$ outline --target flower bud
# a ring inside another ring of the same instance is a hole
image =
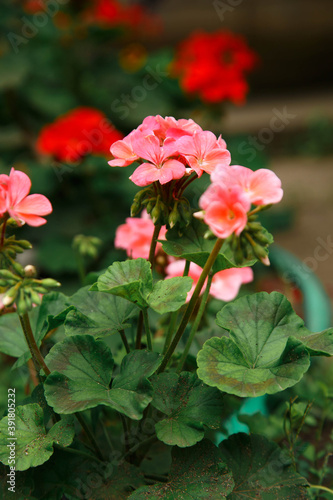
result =
[[[47,288],[57,287],[61,286],[61,284],[55,280],[50,278],[47,278],[42,280],[40,282],[41,286]],[[37,291],[37,286],[36,289]]]
[[[25,277],[28,278],[32,278],[36,277],[37,273],[35,266],[31,265],[26,265],[24,269]]]

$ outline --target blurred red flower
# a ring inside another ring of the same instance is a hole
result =
[[[148,14],[142,6],[138,4],[125,5],[115,0],[95,0],[91,2],[91,6],[84,11],[84,19],[90,24],[98,24],[105,27],[127,27],[132,29],[139,28],[141,30],[149,27],[153,27],[156,20],[152,16]]]
[[[219,31],[214,33],[197,32],[192,34],[189,38],[180,44],[171,68],[174,75],[179,77],[181,86],[184,92],[198,96],[203,102],[214,103],[229,100],[237,104],[243,104],[248,89],[248,85],[245,78],[245,74],[254,68],[258,61],[258,57],[247,45],[245,40],[240,36],[224,31]]]
[[[122,139],[123,135],[118,131],[114,127],[104,114],[100,111],[93,108],[85,107],[79,107],[54,120],[56,121],[45,126],[41,131],[36,144],[37,151],[43,154],[49,154],[59,161],[72,162],[77,162],[83,157],[91,154],[110,155],[110,146],[116,141]]]

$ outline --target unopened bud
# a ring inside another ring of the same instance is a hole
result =
[[[170,214],[169,213],[168,221],[169,227],[172,228],[179,223],[180,217],[180,215],[178,209],[178,203],[177,200],[174,204],[174,205]]]
[[[61,284],[55,280],[50,278],[46,278],[46,279],[41,280],[40,284],[41,282],[42,287],[49,288],[53,287],[57,287],[61,286]]]
[[[24,269],[25,277],[28,278],[32,278],[36,277],[37,273],[35,266],[31,265],[26,265]]]

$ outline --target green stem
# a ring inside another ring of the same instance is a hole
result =
[[[119,332],[127,354],[130,353],[130,347],[126,337],[125,332],[124,330],[120,330]]]
[[[143,315],[143,319],[147,340],[148,349],[151,351],[153,350],[152,345],[152,337],[149,324],[149,321],[147,308],[144,308],[142,311]]]
[[[151,264],[151,269],[153,270],[154,261],[157,242],[158,237],[161,229],[161,225],[155,225],[151,243],[150,248],[148,260]]]
[[[161,229],[161,225],[155,225],[153,234],[151,242],[148,260],[150,262],[151,266],[151,270],[153,270],[155,256],[155,252],[157,243],[157,239],[159,235]],[[143,321],[144,321],[143,317],[143,313],[144,312],[140,311],[137,329],[136,340],[136,349],[141,349],[141,341],[142,335]]]
[[[45,375],[49,375],[51,373],[45,362],[43,357],[35,340],[32,330],[28,313],[24,313],[23,315],[19,315],[19,317],[24,335],[27,342],[37,373],[39,373],[40,369],[44,370]]]
[[[90,460],[94,460],[100,463],[103,463],[100,459],[91,454],[87,453],[83,451],[68,447],[65,447],[60,445],[56,443],[53,443],[53,446],[58,449],[62,451],[64,451],[73,454],[86,458],[89,458]]]
[[[213,277],[213,273],[209,273],[206,288],[202,297],[200,306],[198,311],[196,315],[195,321],[193,322],[189,337],[186,343],[185,348],[178,365],[177,372],[181,372],[191,346],[198,328],[206,307],[208,301],[210,289]]]
[[[323,486],[319,485],[315,485],[309,484],[310,488],[317,489],[321,490],[326,491],[333,494],[333,490],[328,488],[328,487]]]
[[[224,240],[218,238],[213,249],[205,264],[190,301],[189,301],[188,305],[178,329],[172,342],[168,350],[158,371],[158,373],[163,372],[167,365],[181,338],[185,330],[187,324],[195,307],[197,301],[199,297],[201,290],[208,275],[220,251],[223,244]]]
[[[170,317],[170,321],[167,333],[163,350],[164,355],[167,351],[170,345],[175,327],[177,323],[177,319],[178,317],[179,311],[174,311],[171,315]],[[186,260],[184,269],[183,276],[184,277],[188,276],[190,265],[190,261]]]
[[[101,461],[105,461],[102,453],[92,432],[89,426],[82,415],[80,413],[76,412],[74,414],[81,426],[85,432],[98,457]]]
[[[135,348],[137,349],[141,349],[142,330],[143,326],[143,313],[141,309],[140,311],[138,321],[137,329],[136,340]]]
[[[9,217],[8,217],[7,213],[5,216],[4,214],[4,219],[2,225],[1,237],[0,244],[0,248],[2,248],[4,244],[5,235],[6,231],[7,222]]]
[[[23,315],[19,315],[19,317],[24,335],[26,339],[35,367],[38,373],[42,368],[46,376],[51,375],[51,372],[47,366],[36,342],[33,334],[28,313],[24,313]],[[103,456],[99,449],[95,439],[92,433],[83,418],[79,413],[74,413],[81,425],[85,431],[99,458],[103,461]]]

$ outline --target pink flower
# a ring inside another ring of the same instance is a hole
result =
[[[242,268],[233,268],[224,270],[219,272],[214,275],[211,286],[210,291],[210,295],[220,300],[227,302],[233,300],[238,294],[241,285],[247,283],[251,282],[253,279],[253,270],[249,267]]]
[[[176,139],[182,136],[187,135],[193,135],[194,132],[202,131],[201,127],[191,119],[183,119],[177,120],[173,117],[166,117],[164,118],[159,115],[154,116],[149,116],[144,119],[142,124],[137,128],[146,135],[152,133],[158,137],[162,142],[168,137],[172,137]]]
[[[141,164],[134,172],[130,178],[135,184],[142,187],[157,181],[164,185],[174,179],[180,179],[186,172],[184,164],[176,159],[170,159],[170,157],[177,154],[177,141],[170,138],[165,140],[163,146],[160,146],[160,140],[153,134],[145,136],[142,134],[141,136],[135,135],[133,138],[133,149],[138,156],[149,162]]]
[[[221,138],[217,139],[213,133],[209,131],[200,131],[191,136],[185,136],[179,139],[178,144],[178,151],[184,155],[190,166],[200,176],[204,171],[210,174],[213,172],[217,165],[227,166],[230,164],[231,158],[229,151],[225,147],[225,143]]]
[[[4,174],[0,175],[0,185],[2,193],[0,196],[3,199],[4,192],[6,201],[5,207],[5,211],[2,211],[4,207],[3,202],[0,201],[0,209],[2,213],[7,212],[9,216],[15,219],[19,224],[26,223],[31,226],[40,226],[46,223],[46,220],[39,215],[49,215],[52,211],[52,206],[48,199],[43,195],[37,194],[28,195],[31,187],[31,182],[28,176],[24,173],[16,170],[12,168],[9,176]]]
[[[205,222],[216,236],[220,238],[226,238],[234,232],[237,236],[242,232],[246,225],[247,221],[247,213],[251,205],[249,201],[239,186],[235,186],[229,189],[221,183],[216,183],[211,184],[199,200],[199,205],[204,211],[203,217]],[[197,216],[201,216],[200,212]]]
[[[148,258],[152,238],[154,230],[154,225],[150,217],[145,210],[144,212],[143,210],[141,218],[127,218],[126,223],[119,226],[116,231],[115,242],[115,247],[126,250],[128,257],[135,258]],[[162,227],[159,235],[159,239],[165,239],[166,228]],[[157,242],[156,253],[160,250],[161,244]]]
[[[253,272],[251,268],[248,267],[244,268],[234,268],[221,271],[215,274],[212,280],[210,291],[210,295],[218,299],[226,302],[234,299],[237,295],[242,284],[251,282],[253,279]],[[166,269],[166,279],[183,275],[185,260],[181,259],[170,263]],[[195,263],[191,262],[188,276],[189,275],[193,280],[192,288],[187,295],[187,303],[191,298],[200,276],[202,272],[202,268]],[[207,279],[201,291],[202,294],[205,289],[207,284]]]
[[[110,166],[114,166],[125,167],[129,165],[135,161],[139,158],[134,151],[132,141],[133,141],[133,137],[136,132],[137,131],[133,131],[123,139],[115,142],[111,146],[110,150],[115,159],[108,162]]]
[[[211,178],[213,182],[217,182],[224,183],[227,187],[239,186],[248,198],[250,202],[256,205],[264,205],[277,203],[282,200],[283,192],[281,188],[281,182],[274,172],[268,169],[260,169],[256,171],[252,171],[251,169],[238,165],[234,165],[226,168],[222,167],[217,167],[212,173]]]

